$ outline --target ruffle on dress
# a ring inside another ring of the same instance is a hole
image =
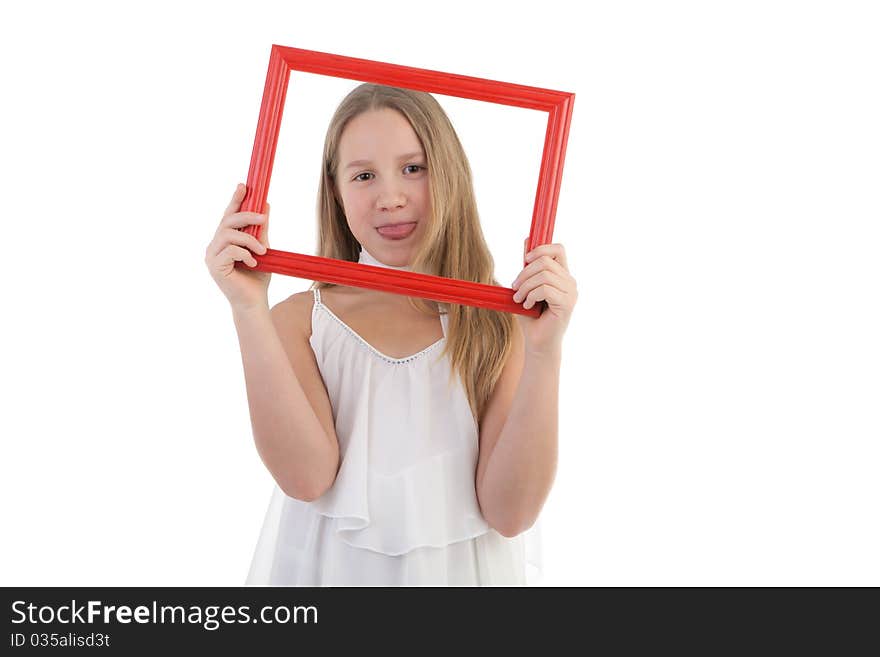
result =
[[[345,398],[348,403],[335,411],[340,447],[341,464],[335,484],[321,497],[310,504],[318,512],[332,519],[339,538],[348,544],[394,556],[425,546],[439,547],[477,536],[490,529],[479,509],[474,483],[478,449],[477,430],[466,401],[455,394],[460,388],[446,389],[447,360],[438,360],[445,338],[408,359],[392,359],[377,351],[322,305],[313,321],[334,323],[320,332],[339,336],[323,343],[317,339],[312,346],[320,363],[330,348],[337,363],[356,362],[361,366],[337,379],[334,399]],[[427,394],[411,396],[406,408],[389,401],[401,398],[400,392],[422,390]],[[450,405],[445,418],[436,418],[439,399]],[[345,353],[356,350],[371,352],[365,355]],[[382,431],[381,440],[377,440],[377,431]],[[430,381],[432,390],[424,387]]]

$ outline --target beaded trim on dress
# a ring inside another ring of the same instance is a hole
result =
[[[389,363],[394,364],[403,364],[414,360],[432,351],[444,342],[446,333],[445,315],[441,315],[441,323],[443,328],[444,336],[432,344],[415,354],[402,358],[393,358],[381,352],[374,347],[335,314],[329,307],[321,302],[320,292],[317,288],[313,290],[314,300],[314,310],[323,309],[327,315],[335,321],[340,326],[354,337],[359,344],[376,356]]]
[[[322,303],[319,288],[314,288],[313,293],[314,299],[313,314],[320,308],[342,328],[354,337],[357,342],[371,353],[386,362],[397,365],[410,362],[434,350],[444,342],[448,333],[447,312],[440,303],[440,315],[443,337],[416,353],[402,358],[393,358],[383,353],[374,347],[341,319],[327,306]],[[403,266],[397,267],[388,265],[377,260],[365,249],[361,247],[359,258],[359,263],[403,271],[411,271],[410,266]]]

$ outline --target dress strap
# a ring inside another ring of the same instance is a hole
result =
[[[316,305],[320,305],[321,301],[320,292],[318,288],[314,288],[313,291],[313,297]]]

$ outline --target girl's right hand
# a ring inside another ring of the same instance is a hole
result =
[[[229,301],[234,310],[247,310],[263,305],[268,306],[268,287],[271,273],[239,269],[235,268],[235,261],[241,261],[252,268],[257,264],[252,253],[265,254],[269,246],[268,240],[269,204],[266,202],[266,213],[238,212],[246,191],[245,184],[239,184],[213,238],[206,250],[205,261],[211,275]],[[238,229],[255,224],[262,224],[259,240],[253,236]]]

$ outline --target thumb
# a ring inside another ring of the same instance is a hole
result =
[[[525,257],[527,253],[528,241],[528,237],[524,239],[523,254],[523,261],[525,261]]]

